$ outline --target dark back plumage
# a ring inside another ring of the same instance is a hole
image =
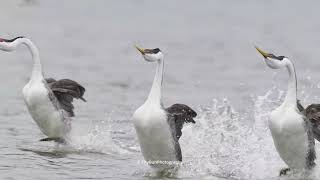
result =
[[[72,80],[68,79],[62,79],[57,81],[53,78],[49,78],[45,80],[48,86],[54,94],[57,99],[59,103],[61,108],[67,112],[70,117],[74,117],[74,113],[73,111],[74,107],[72,103],[74,98],[83,100],[85,103],[86,101],[83,97],[85,90],[85,88],[76,82]]]

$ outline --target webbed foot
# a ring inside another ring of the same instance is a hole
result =
[[[41,141],[54,141],[58,143],[65,144],[66,142],[64,138],[56,137],[47,137],[49,138],[45,138],[38,140]]]
[[[284,168],[280,170],[279,176],[283,176],[287,175],[287,173],[292,169],[288,168]]]

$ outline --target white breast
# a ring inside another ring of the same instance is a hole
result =
[[[305,123],[302,116],[293,108],[285,107],[280,107],[271,113],[270,117],[269,126],[273,139],[276,148],[280,156],[289,167],[295,169],[302,169],[306,167],[306,159],[308,151],[308,136],[305,127]]]
[[[142,153],[146,161],[178,161],[175,154],[174,143],[170,129],[169,125],[167,122],[167,117],[166,113],[163,109],[158,106],[151,106],[143,105],[134,113],[133,117],[133,121],[138,137]]]
[[[28,83],[23,89],[23,94],[25,102],[28,108],[30,114],[39,127],[42,132],[49,137],[63,137],[66,132],[65,123],[63,122],[62,113],[55,108],[49,98],[47,90],[42,82],[36,83]]]

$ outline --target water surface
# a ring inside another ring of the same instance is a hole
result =
[[[93,0],[89,1],[12,0],[1,2],[0,11],[1,37],[8,38],[23,35],[33,40],[40,49],[41,58],[46,77],[74,79],[85,86],[87,103],[75,102],[77,118],[73,122],[72,143],[68,146],[58,146],[52,143],[42,143],[38,142],[43,136],[29,115],[23,101],[21,90],[28,80],[31,72],[32,64],[31,57],[25,47],[21,47],[14,53],[0,53],[1,64],[0,71],[0,97],[1,101],[0,108],[0,179],[128,179],[132,180],[163,179],[168,178],[155,176],[149,167],[142,163],[142,157],[131,120],[132,114],[144,101],[150,89],[156,65],[145,62],[133,46],[138,43],[141,47],[160,48],[165,54],[165,72],[163,101],[166,106],[178,102],[187,104],[198,111],[197,125],[185,126],[181,140],[184,162],[177,176],[170,178],[185,179],[225,179],[264,180],[277,179],[278,171],[285,166],[275,151],[267,125],[268,113],[282,102],[286,88],[287,73],[283,70],[274,71],[266,67],[260,56],[253,47],[255,45],[279,55],[285,55],[293,60],[297,68],[299,87],[299,97],[305,105],[314,102],[319,102],[319,45],[320,41],[319,2],[262,0],[218,1],[165,0],[161,1],[131,0],[113,1]],[[320,179],[317,169],[310,179]],[[301,175],[295,175],[284,179],[302,179]]]

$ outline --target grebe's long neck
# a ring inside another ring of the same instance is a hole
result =
[[[289,106],[297,107],[297,82],[295,68],[293,63],[289,60],[287,60],[287,64],[286,67],[288,71],[289,75],[288,89],[287,92],[285,99],[283,104]]]
[[[164,65],[164,61],[163,58],[157,61],[157,67],[154,79],[151,90],[149,94],[148,98],[146,102],[149,102],[153,104],[160,105],[161,103],[162,84],[163,78]]]
[[[23,38],[19,39],[19,44],[23,44],[26,45],[29,50],[30,51],[34,62],[31,76],[30,81],[30,82],[41,81],[43,80],[42,68],[40,60],[40,57],[38,49],[31,40],[30,40],[26,38]]]

